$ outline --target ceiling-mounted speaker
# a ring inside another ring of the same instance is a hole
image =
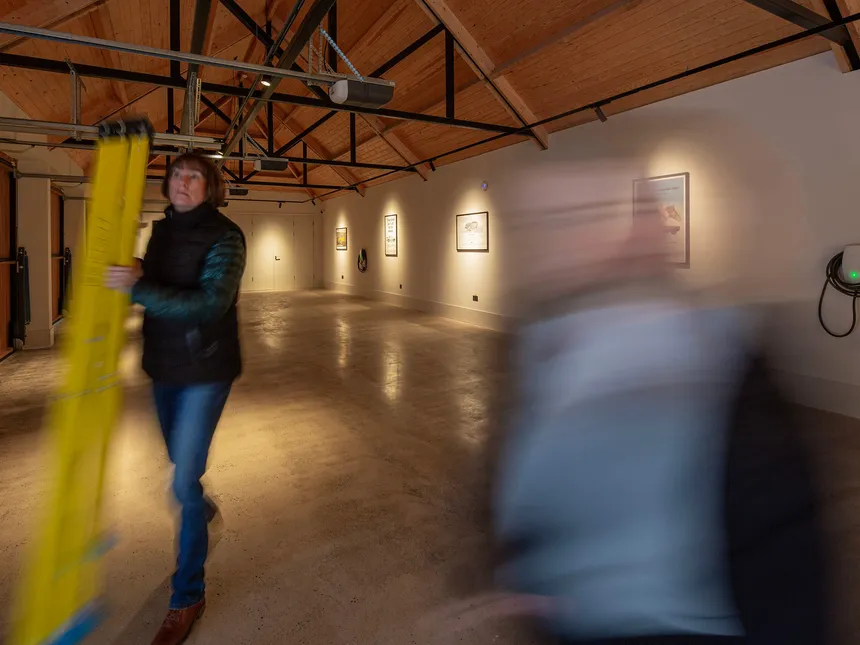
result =
[[[227,193],[231,196],[247,196],[250,191],[246,188],[238,188],[230,187]]]
[[[334,103],[341,105],[374,108],[380,108],[392,100],[395,87],[391,85],[384,85],[373,83],[369,83],[348,79],[336,81],[329,89],[329,96]]]
[[[283,171],[288,169],[288,161],[284,160],[266,159],[259,159],[254,161],[254,169],[257,171]]]

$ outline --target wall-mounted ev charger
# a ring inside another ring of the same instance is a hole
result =
[[[831,258],[826,269],[826,280],[820,296],[818,309],[819,321],[823,329],[832,336],[838,338],[843,338],[853,333],[857,324],[857,301],[860,296],[860,244],[847,245],[844,250]],[[837,291],[852,298],[852,324],[847,332],[840,334],[832,332],[824,323],[822,311],[823,300],[828,286],[832,286]]]
[[[860,285],[860,244],[847,245],[842,253],[841,276],[843,281],[848,284],[856,285]]]

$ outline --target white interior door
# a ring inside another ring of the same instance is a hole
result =
[[[277,236],[278,232],[269,218],[255,215],[253,219],[253,243],[254,251],[252,255],[252,291],[270,291],[274,289],[274,257],[277,250]]]
[[[294,238],[293,236],[295,289],[312,289],[314,276],[314,224],[312,216],[294,216]]]
[[[273,218],[273,231],[275,231],[273,246],[274,291],[289,291],[294,289],[294,272],[293,268],[294,262],[293,221],[293,217],[280,217]]]

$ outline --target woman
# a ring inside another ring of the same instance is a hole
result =
[[[174,465],[173,491],[181,507],[177,567],[172,579],[172,592],[168,614],[152,645],[173,645],[184,641],[204,607],[204,566],[208,549],[208,522],[215,514],[215,506],[206,500],[200,480],[205,471],[210,444],[232,384],[242,371],[236,304],[246,258],[245,240],[240,228],[216,209],[224,199],[224,185],[218,169],[203,156],[188,154],[178,157],[168,168],[161,191],[170,202],[165,219],[155,222],[144,259],[135,267],[110,267],[106,282],[109,288],[130,291],[132,302],[144,308],[143,340],[143,368],[153,382],[156,409],[170,459]]]

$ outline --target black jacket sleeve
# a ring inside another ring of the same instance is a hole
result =
[[[733,590],[750,645],[825,645],[829,644],[826,556],[823,532],[822,498],[812,456],[804,440],[796,413],[780,393],[763,357],[758,356],[751,360],[736,402],[729,437],[727,468],[726,524]]]

